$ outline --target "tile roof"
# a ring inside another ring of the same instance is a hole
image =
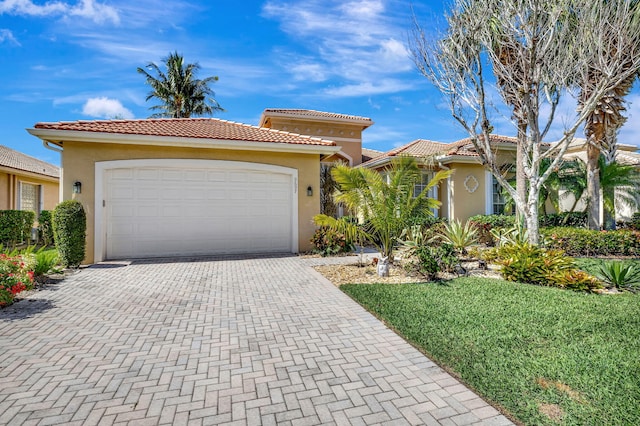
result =
[[[307,117],[313,119],[332,119],[356,121],[369,123],[369,125],[373,124],[371,118],[360,116],[350,115],[335,113],[304,109],[288,109],[266,108],[263,113],[265,115],[274,114],[285,115],[289,115],[300,118],[301,117]]]
[[[470,157],[477,157],[479,156],[470,138],[466,138],[461,140],[450,143],[445,143],[423,139],[417,139],[407,144],[391,150],[379,156],[372,159],[379,159],[383,157],[389,158],[400,155],[407,155],[417,157],[426,157],[436,155],[452,155]],[[503,143],[516,144],[517,138],[497,135],[490,135],[490,139],[492,143]]]
[[[384,154],[384,152],[376,150],[366,148],[362,148],[362,162],[365,162],[378,157]]]
[[[309,145],[336,146],[335,142],[314,137],[308,136],[213,118],[184,118],[180,119],[149,119],[127,120],[105,120],[62,122],[38,122],[34,127],[38,129],[121,134],[186,138],[228,140]]]
[[[51,177],[59,178],[60,174],[60,169],[54,165],[37,159],[4,146],[0,145],[0,166],[2,166],[18,170],[34,173]]]

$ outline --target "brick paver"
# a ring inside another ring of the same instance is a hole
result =
[[[511,425],[507,419],[383,325],[297,257],[252,257],[104,263],[90,267],[0,312],[0,424],[88,424],[299,425],[333,424],[338,425],[474,424]]]

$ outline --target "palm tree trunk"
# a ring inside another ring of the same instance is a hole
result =
[[[527,198],[527,190],[526,177],[524,169],[524,157],[525,153],[523,145],[521,141],[526,137],[527,123],[525,120],[520,119],[518,122],[518,136],[517,141],[516,164],[516,191],[522,203],[524,203]],[[521,213],[516,208],[516,215],[518,219],[521,215]]]
[[[600,221],[600,212],[602,201],[601,196],[598,160],[601,151],[591,143],[587,143],[587,189],[588,205],[587,209],[588,213],[588,225],[589,229],[597,230],[602,228]],[[598,140],[596,137],[592,139]]]

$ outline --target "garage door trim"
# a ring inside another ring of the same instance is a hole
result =
[[[290,175],[292,184],[291,217],[291,245],[293,253],[298,251],[298,173],[297,169],[267,164],[225,160],[168,159],[143,159],[139,160],[124,160],[95,162],[95,221],[94,258],[96,262],[104,260],[106,251],[107,231],[105,216],[106,172],[111,169],[157,167],[184,169],[191,168],[210,168],[232,170],[262,171]]]

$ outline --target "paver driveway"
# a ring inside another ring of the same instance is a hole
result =
[[[268,258],[228,258],[104,264],[93,266],[0,312],[0,423],[5,424],[264,424],[301,425],[324,424],[509,424],[508,420],[384,326],[307,265],[303,259],[292,257]]]

